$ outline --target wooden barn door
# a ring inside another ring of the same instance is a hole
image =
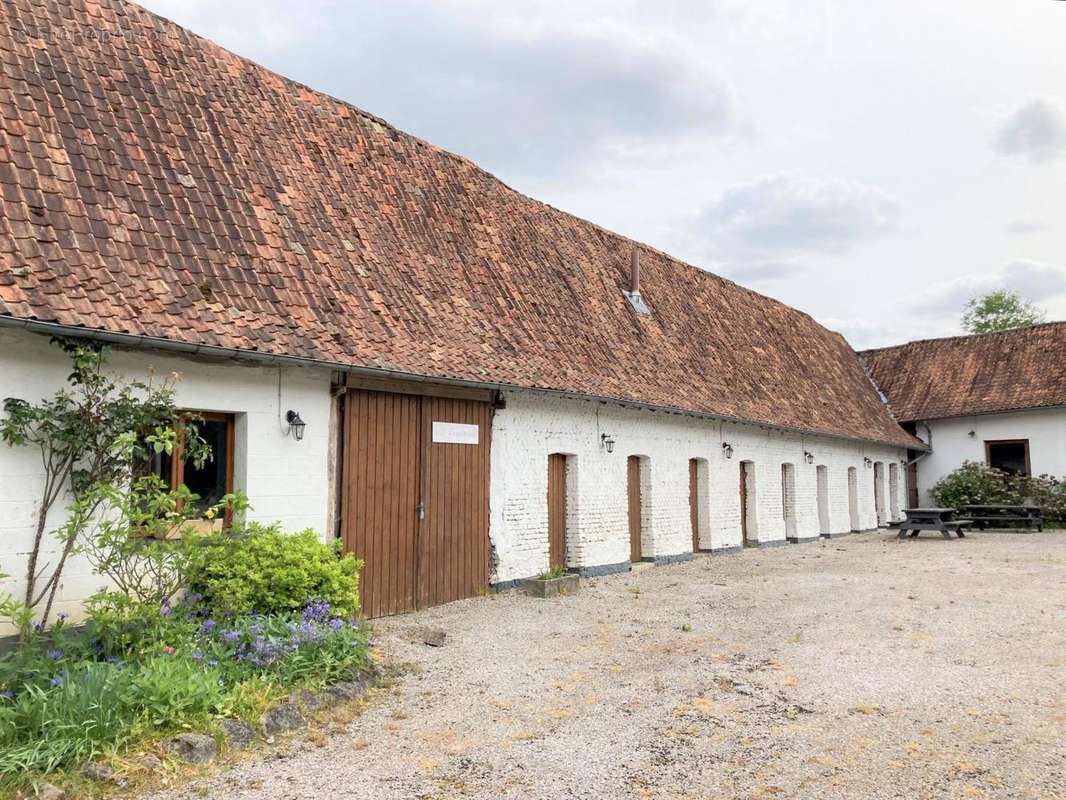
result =
[[[371,618],[413,610],[416,606],[418,515],[421,473],[421,397],[380,392],[352,391],[348,394],[346,411],[344,542],[346,551],[355,553],[365,564],[360,579],[363,613]]]
[[[473,596],[486,587],[488,578],[488,535],[489,405],[482,402],[431,397],[424,397],[423,402],[423,488],[424,518],[421,522],[419,538],[419,607],[425,607]]]
[[[641,480],[640,460],[639,456],[629,456],[627,463],[628,522],[631,550],[631,562],[640,562],[642,557],[642,546],[641,542],[642,534]]]
[[[369,617],[380,617],[472,596],[488,584],[488,529],[489,407],[483,402],[358,389],[348,391],[345,418],[343,517],[343,546],[366,563],[359,582],[364,613]]]
[[[550,454],[548,461],[548,488],[547,492],[548,512],[549,568],[566,567],[566,518],[567,514],[566,501],[566,456],[562,454]]]

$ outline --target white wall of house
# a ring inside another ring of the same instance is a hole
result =
[[[329,447],[330,373],[325,370],[244,366],[231,361],[216,363],[170,356],[154,352],[113,350],[108,369],[129,380],[144,379],[153,368],[158,378],[175,371],[182,376],[175,386],[177,404],[183,408],[236,414],[234,485],[248,494],[253,505],[247,518],[264,522],[280,522],[288,532],[310,528],[325,536],[329,504],[328,451]],[[0,571],[12,576],[0,582],[0,589],[21,597],[25,590],[24,575],[43,483],[39,451],[29,447],[12,448],[0,443]],[[14,397],[35,401],[51,395],[64,385],[71,368],[67,357],[44,336],[17,331],[0,330],[0,399]],[[78,616],[81,601],[103,586],[104,580],[92,573],[84,559],[74,558],[66,569],[57,609]],[[284,415],[290,408],[298,411],[307,424],[304,440],[298,442],[288,435]],[[50,527],[61,524],[65,502],[61,498],[49,519]],[[57,553],[52,539],[42,561],[53,560]]]
[[[994,440],[1028,439],[1032,475],[1049,474],[1061,477],[1066,476],[1066,408],[1055,408],[934,420],[917,425],[918,436],[932,445],[933,452],[918,462],[918,478],[919,498],[923,505],[933,503],[929,490],[940,478],[958,468],[965,461],[985,462],[985,441]]]
[[[757,426],[715,422],[687,416],[623,408],[598,402],[550,398],[526,392],[507,392],[506,407],[494,412],[490,488],[490,533],[499,563],[494,580],[501,583],[538,574],[548,567],[547,508],[547,460],[550,453],[568,453],[568,565],[574,568],[623,567],[630,560],[626,468],[628,455],[645,456],[648,476],[642,500],[646,520],[641,555],[652,560],[682,556],[692,551],[689,493],[689,458],[705,459],[706,500],[700,515],[708,520],[699,545],[706,550],[725,550],[741,546],[739,475],[741,461],[753,461],[757,502],[750,538],[762,543],[785,542],[786,532],[782,487],[782,463],[794,464],[796,535],[798,539],[816,538],[820,531],[817,497],[817,465],[827,466],[830,533],[851,532],[847,476],[849,466],[856,469],[859,529],[877,527],[874,503],[874,470],[865,460],[884,462],[886,508],[904,507],[906,493],[904,470],[899,470],[898,503],[889,504],[888,463],[905,458],[905,449],[797,434]],[[614,453],[607,453],[600,443],[603,432],[616,439]],[[722,442],[733,445],[733,458],[723,456]],[[814,453],[814,464],[805,463],[804,450]]]

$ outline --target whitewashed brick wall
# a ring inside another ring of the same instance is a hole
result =
[[[490,535],[499,561],[495,581],[503,582],[535,575],[547,568],[547,456],[552,453],[568,453],[568,565],[577,568],[625,564],[629,559],[626,463],[630,454],[647,458],[647,483],[642,501],[646,520],[643,541],[644,558],[662,558],[692,552],[689,494],[689,458],[706,459],[698,468],[707,501],[701,512],[701,548],[717,550],[741,546],[739,472],[742,460],[754,462],[757,530],[748,536],[762,543],[785,540],[781,464],[794,463],[796,535],[800,539],[819,536],[816,465],[827,466],[830,532],[850,532],[847,467],[856,467],[860,529],[876,528],[873,469],[865,466],[864,458],[886,463],[906,458],[904,449],[798,434],[755,426],[723,423],[580,400],[556,399],[519,391],[506,393],[506,407],[494,413],[490,487]],[[600,443],[603,432],[616,438],[615,451],[609,455]],[[904,470],[899,470],[899,507],[905,504]],[[721,443],[729,442],[735,451],[731,459],[724,458]],[[815,464],[806,464],[803,451],[813,452]]]
[[[234,484],[248,494],[254,505],[247,517],[261,522],[280,522],[287,532],[311,528],[325,537],[329,504],[328,467],[328,434],[330,407],[330,372],[289,367],[279,372],[278,368],[241,366],[231,362],[213,364],[151,352],[113,351],[108,368],[127,380],[145,379],[150,366],[161,376],[174,371],[183,375],[175,387],[179,407],[235,414],[235,445]],[[39,451],[30,447],[11,448],[0,442],[0,571],[12,576],[0,582],[0,589],[21,597],[25,590],[24,573],[43,482]],[[12,397],[35,401],[51,395],[64,384],[70,369],[68,358],[44,336],[15,331],[0,331],[0,399]],[[105,579],[93,574],[84,559],[76,557],[67,564],[56,610],[79,616],[81,601],[102,587]],[[287,409],[296,409],[307,424],[304,440],[297,442],[287,435],[284,415]],[[61,524],[66,497],[57,501],[49,518],[50,528]],[[53,539],[42,557],[46,562],[57,557]]]

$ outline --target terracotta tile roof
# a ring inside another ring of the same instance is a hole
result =
[[[270,72],[123,0],[5,0],[0,31],[0,315],[440,377],[570,391],[861,439],[914,444],[888,414],[847,343],[800,312],[641,245],[642,285],[652,316],[635,315],[623,295],[633,242],[517,193],[467,160],[433,147],[356,108]]]
[[[886,396],[895,415],[901,422],[1052,406],[1066,406],[1066,322],[1054,322],[1005,332],[918,341],[892,347],[864,351],[860,354],[872,378]]]

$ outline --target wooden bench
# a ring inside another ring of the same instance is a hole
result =
[[[975,527],[981,530],[988,528],[1024,528],[1029,531],[1035,528],[1038,532],[1043,530],[1043,521],[1042,510],[1039,506],[1019,505],[991,504],[989,505],[970,505],[960,507],[960,512],[971,518]]]
[[[955,509],[949,508],[913,508],[903,510],[907,518],[899,524],[899,532],[897,538],[902,539],[909,533],[911,538],[916,537],[921,530],[939,531],[945,539],[950,539],[953,532],[959,538],[965,538],[964,529],[973,522],[969,519],[958,519],[954,517]]]

